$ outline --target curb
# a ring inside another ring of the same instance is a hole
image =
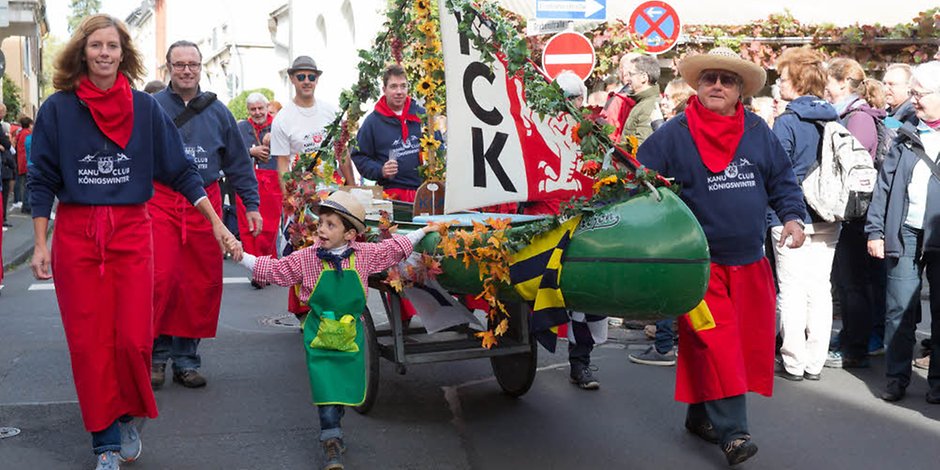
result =
[[[28,260],[32,255],[34,250],[34,241],[31,239],[14,248],[14,255],[8,260],[4,258],[4,264],[1,269],[5,272],[17,265],[21,264]],[[47,233],[47,237],[52,234],[52,230],[54,226],[54,220],[50,220]]]

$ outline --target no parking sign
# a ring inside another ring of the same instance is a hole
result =
[[[648,1],[639,5],[632,13],[628,24],[632,33],[640,37],[641,43],[637,45],[645,48],[646,53],[659,54],[667,51],[675,46],[681,31],[681,26],[678,14],[674,8],[665,2],[661,1]]]

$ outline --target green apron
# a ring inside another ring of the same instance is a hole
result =
[[[344,270],[341,277],[327,262],[323,261],[323,270],[307,302],[311,309],[304,321],[304,343],[313,401],[316,405],[341,405],[356,406],[364,403],[366,390],[366,377],[364,333],[361,318],[366,306],[365,291],[355,267],[355,253],[350,256],[350,268]],[[321,322],[325,312],[331,312],[337,321],[346,315],[352,315],[355,328],[355,345],[348,345],[357,352],[347,352],[316,347],[311,345],[317,337]]]

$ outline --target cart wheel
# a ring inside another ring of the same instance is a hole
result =
[[[374,323],[370,312],[367,307],[361,316],[363,324],[364,337],[366,374],[366,389],[365,398],[362,404],[353,407],[354,410],[360,414],[365,414],[369,412],[374,405],[378,391],[379,377],[379,349],[377,341]]]
[[[490,357],[491,365],[498,383],[505,393],[513,397],[519,397],[525,394],[531,387],[535,379],[537,364],[537,343],[533,341],[529,343],[530,348],[529,352],[500,356]]]

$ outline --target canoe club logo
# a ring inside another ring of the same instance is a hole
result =
[[[619,224],[621,220],[620,215],[615,213],[600,213],[584,218],[580,223],[574,234],[576,235],[583,232],[613,227]]]
[[[89,185],[118,184],[130,181],[130,169],[127,162],[131,160],[126,154],[118,152],[114,155],[106,154],[87,154],[78,161],[85,167],[78,170],[78,184]]]
[[[756,186],[756,177],[754,169],[755,165],[746,158],[741,158],[729,164],[721,173],[707,177],[708,191],[716,191],[742,189],[751,188]]]

